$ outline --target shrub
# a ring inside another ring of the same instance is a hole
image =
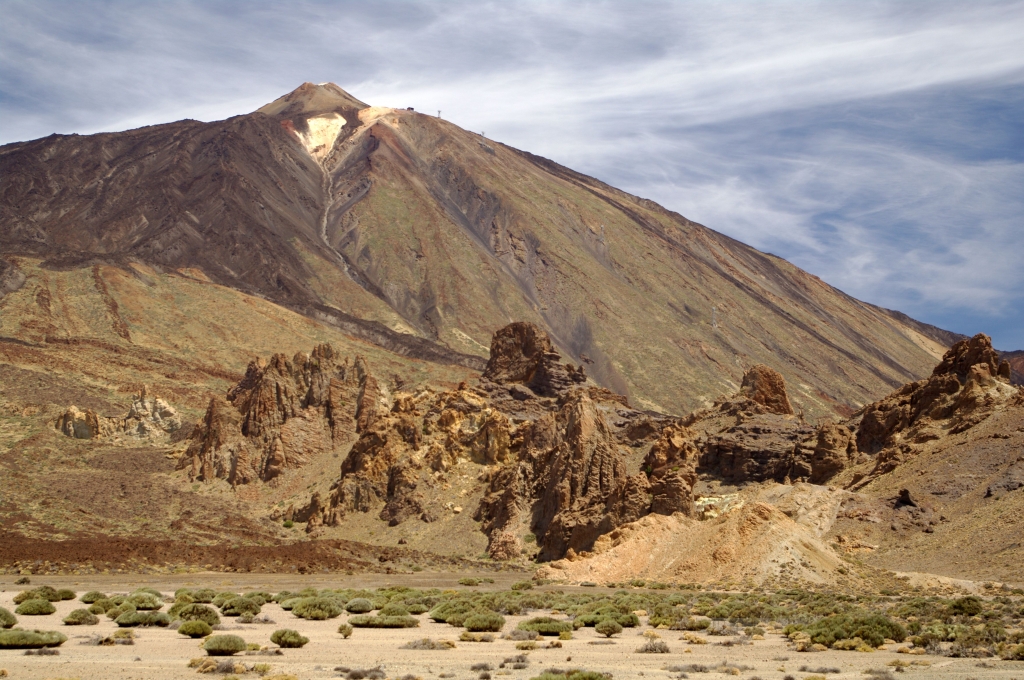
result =
[[[407,628],[419,626],[419,620],[410,616],[372,616],[363,614],[348,618],[348,623],[355,627],[384,628]]]
[[[396,603],[389,603],[380,609],[379,616],[409,616],[409,611],[403,606]]]
[[[516,591],[531,590],[535,585],[530,581],[522,581],[511,584],[511,590]]]
[[[670,651],[668,646],[664,641],[656,639],[649,639],[644,645],[637,649],[637,653],[669,653]]]
[[[216,596],[216,592],[211,589],[206,588],[192,591],[191,596],[196,603],[211,603]]]
[[[873,647],[879,647],[887,637],[901,643],[907,636],[904,628],[884,615],[875,613],[854,615],[846,614],[825,617],[802,629],[809,636],[812,642],[830,647],[838,640],[860,638],[867,644]],[[798,627],[786,627],[787,634]]]
[[[324,620],[337,617],[345,610],[337,599],[326,597],[310,597],[304,598],[292,606],[292,613],[298,617],[311,620]]]
[[[129,596],[125,601],[134,605],[136,610],[155,611],[163,608],[163,603],[160,597],[148,592],[136,592]]]
[[[338,633],[342,635],[346,639],[351,636],[353,630],[353,626],[347,623],[342,623],[338,629]]]
[[[76,593],[69,589],[58,589],[56,595],[63,601],[70,600],[74,600],[76,597]]]
[[[67,625],[97,625],[99,622],[99,618],[88,610],[83,608],[74,610],[66,617],[62,621]]]
[[[447,640],[436,641],[430,638],[423,638],[423,639],[411,641],[401,646],[402,649],[425,650],[445,650],[455,648],[454,642]]]
[[[38,615],[46,615],[54,613],[56,609],[50,601],[45,599],[31,599],[23,601],[16,609],[15,613],[19,615],[35,616]]]
[[[125,602],[117,606],[113,607],[106,612],[106,616],[111,619],[115,620],[124,613],[137,611],[134,605],[128,602]]]
[[[238,593],[223,591],[216,594],[211,603],[217,608],[221,608],[226,602],[239,596]]]
[[[9,630],[0,630],[0,649],[36,649],[46,647],[57,647],[67,640],[67,636],[55,631],[47,631],[15,629]]]
[[[86,592],[82,597],[81,595],[80,601],[86,604],[92,604],[102,599],[106,599],[107,596],[102,592],[93,590]]]
[[[206,637],[212,633],[212,628],[207,622],[200,620],[190,620],[182,623],[177,630],[179,634],[192,638]]]
[[[246,597],[235,597],[225,602],[221,607],[221,613],[229,617],[239,616],[243,614],[250,614],[255,615],[260,613],[261,609],[261,605],[255,601]]]
[[[90,605],[89,609],[92,613],[99,614],[103,614],[116,606],[112,600],[108,598],[102,598]]]
[[[970,616],[975,616],[979,614],[983,611],[983,603],[978,597],[972,596],[967,596],[956,600],[950,605],[950,609],[955,615]]]
[[[170,623],[170,618],[165,612],[145,611],[135,611],[122,613],[114,622],[120,627],[154,626],[167,627]]]
[[[0,607],[0,629],[8,629],[13,627],[17,622],[17,618],[7,609]]]
[[[303,636],[295,630],[289,629],[281,629],[275,631],[271,637],[271,642],[283,648],[300,648],[309,642],[309,638]]]
[[[480,579],[474,578],[464,577],[466,578],[460,578],[458,581],[459,584],[465,586],[478,586],[480,583]]]
[[[491,611],[479,611],[473,613],[464,620],[463,624],[467,631],[478,632],[498,632],[505,626],[505,619],[501,615]]]
[[[426,605],[422,604],[412,604],[407,607],[409,614],[419,615],[425,613],[430,609]]]
[[[234,635],[212,635],[206,639],[203,645],[204,650],[211,656],[228,656],[247,650],[247,644],[240,636]]]
[[[163,593],[155,588],[149,587],[140,587],[131,593],[132,596],[142,594],[146,594],[151,595],[159,599],[163,599]]]
[[[20,604],[29,600],[40,599],[44,599],[51,602],[56,602],[62,599],[57,590],[49,586],[42,586],[38,588],[22,592],[15,596],[13,600],[15,604]]]
[[[185,605],[177,611],[174,615],[177,619],[184,621],[203,621],[211,627],[220,623],[220,617],[214,609],[204,604],[195,603],[193,604]]]
[[[624,628],[616,621],[611,619],[607,619],[596,624],[595,629],[597,633],[609,638],[614,635],[621,633]]]
[[[356,598],[349,601],[345,606],[345,610],[351,613],[361,614],[369,612],[373,610],[373,604],[369,599],[363,598]]]
[[[548,617],[535,617],[522,622],[516,627],[521,630],[532,631],[544,635],[557,635],[562,632],[570,632],[574,629],[572,623],[568,621],[561,621]]]

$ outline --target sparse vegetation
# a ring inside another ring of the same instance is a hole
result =
[[[17,622],[17,618],[7,609],[0,607],[0,629],[5,629],[12,628]]]
[[[476,632],[499,632],[505,624],[505,620],[503,616],[494,612],[488,611],[479,611],[472,614],[465,619],[463,624],[467,631]]]
[[[231,617],[235,617],[244,614],[249,614],[254,616],[260,613],[261,609],[261,604],[255,600],[248,597],[236,597],[225,601],[221,608],[221,613],[226,616]]]
[[[535,617],[520,623],[517,628],[521,630],[532,631],[544,635],[552,635],[556,636],[563,632],[571,632],[573,628],[572,622],[566,621],[562,621],[549,617]]]
[[[55,631],[48,631],[13,629],[0,630],[0,649],[34,649],[59,646],[67,640],[67,636]]]
[[[373,604],[368,598],[354,598],[346,603],[345,610],[351,613],[358,614],[368,613],[374,609]]]
[[[342,623],[338,629],[338,633],[342,635],[346,639],[350,637],[353,632],[353,626],[347,623]]]
[[[74,610],[66,617],[62,621],[67,625],[97,625],[99,622],[99,618],[87,609],[82,608]]]
[[[81,596],[80,601],[86,604],[92,604],[102,599],[106,599],[107,596],[102,592],[93,590],[87,592]]]
[[[197,603],[182,606],[176,613],[173,606],[169,614],[175,618],[185,621],[202,621],[211,626],[216,625],[220,623],[220,617],[214,609],[206,605]]]
[[[48,615],[53,613],[57,610],[50,601],[45,599],[31,599],[23,601],[16,609],[15,613],[19,615],[30,616]]]
[[[193,638],[205,637],[212,634],[213,630],[211,626],[206,621],[200,620],[189,620],[181,623],[177,630],[178,634]]]
[[[151,626],[166,627],[170,624],[171,620],[169,616],[164,612],[150,611],[130,611],[122,614],[115,619],[115,623],[120,627],[147,627]]]
[[[233,635],[212,635],[206,639],[203,645],[204,650],[211,656],[228,656],[247,650],[247,644],[241,636]]]
[[[662,640],[654,639],[650,639],[637,649],[637,653],[669,653],[670,651],[669,646]]]
[[[302,636],[299,632],[292,629],[278,629],[271,636],[271,642],[283,648],[300,648],[309,642],[309,638]]]
[[[612,619],[606,619],[595,624],[595,630],[597,633],[609,638],[622,632],[623,628],[618,622]]]
[[[424,650],[446,650],[455,648],[455,643],[448,640],[442,640],[436,641],[430,638],[421,638],[423,639],[411,641],[402,646],[403,649]]]
[[[311,620],[324,620],[338,617],[344,611],[344,607],[337,599],[328,597],[307,597],[294,604],[292,608],[292,613],[298,617]]]

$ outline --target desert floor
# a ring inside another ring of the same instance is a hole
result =
[[[924,662],[892,677],[923,678],[1024,678],[1024,662],[896,654],[894,649],[869,653],[830,651],[804,654],[793,651],[781,635],[768,633],[765,640],[742,645],[722,646],[727,638],[707,637],[708,644],[696,645],[682,640],[680,631],[657,631],[672,650],[667,654],[642,654],[635,651],[646,641],[642,634],[649,626],[626,630],[609,644],[590,644],[603,639],[590,628],[579,629],[561,648],[546,648],[547,639],[527,654],[528,668],[515,670],[498,668],[504,659],[520,654],[513,641],[498,639],[491,643],[458,642],[462,629],[434,622],[420,614],[421,627],[401,630],[357,629],[347,641],[335,631],[346,616],[326,621],[305,621],[269,602],[261,611],[276,623],[240,625],[224,617],[223,630],[271,648],[270,633],[279,628],[294,628],[311,640],[303,649],[285,649],[280,656],[240,655],[231,658],[248,666],[267,662],[272,668],[269,674],[291,673],[300,680],[345,677],[337,668],[364,669],[379,667],[392,679],[410,674],[424,678],[477,678],[481,673],[470,669],[475,664],[490,663],[492,677],[527,680],[550,668],[578,668],[611,673],[614,678],[681,678],[680,670],[668,670],[673,666],[703,665],[712,669],[708,674],[688,670],[689,678],[729,677],[714,669],[724,663],[740,670],[739,678],[783,679],[787,674],[801,680],[822,667],[841,670],[826,677],[872,679],[865,671],[885,668],[893,660]],[[29,656],[19,650],[0,650],[0,666],[14,679],[148,680],[197,677],[197,671],[188,667],[189,659],[205,656],[199,641],[188,639],[169,629],[140,628],[134,646],[98,646],[86,644],[93,636],[110,634],[118,627],[104,616],[97,626],[64,626],[60,619],[83,604],[76,600],[56,603],[57,612],[48,616],[19,616],[19,627],[61,631],[69,637],[55,656]],[[109,575],[82,577],[33,577],[31,586],[48,585],[72,588],[80,595],[94,589],[113,594],[149,585],[169,594],[179,587],[209,587],[222,590],[298,590],[305,587],[379,587],[389,585],[453,588],[462,574],[276,576],[211,573],[168,576]],[[401,649],[405,643],[424,638],[457,641],[454,649],[427,651]],[[0,605],[14,611],[13,596],[25,587],[14,585],[15,576],[0,577]],[[485,587],[506,589],[516,576],[487,574],[498,582]],[[511,631],[524,617],[506,617],[505,631]],[[249,672],[240,678],[258,678]],[[530,617],[549,613],[534,611]]]

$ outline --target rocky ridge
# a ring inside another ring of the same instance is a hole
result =
[[[190,444],[178,461],[178,469],[186,469],[190,480],[207,481],[221,477],[233,485],[273,480],[285,470],[302,467],[312,459],[333,451],[351,440],[355,433],[368,429],[379,413],[390,407],[388,395],[368,372],[365,361],[358,356],[353,362],[339,356],[330,344],[318,345],[309,355],[299,352],[292,359],[278,353],[265,362],[257,360],[249,364],[245,377],[222,397],[211,398],[204,417],[189,437]]]

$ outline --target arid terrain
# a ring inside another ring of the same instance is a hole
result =
[[[704,672],[759,677],[1017,677],[1024,672],[1024,392],[1020,352],[998,352],[985,333],[966,338],[850,298],[795,267],[599,181],[411,110],[370,107],[333,85],[306,85],[255,112],[214,123],[187,121],[110,134],[58,136],[0,147],[0,604],[12,612],[34,602],[0,638],[0,667],[14,677],[188,678],[199,672],[326,677],[572,678],[570,668],[627,677],[688,677]],[[225,616],[219,627],[259,646],[217,670],[203,660],[202,642],[178,634],[183,606]],[[539,615],[567,635],[537,643],[500,637]],[[36,626],[68,635],[56,655],[23,654]],[[474,641],[462,621],[471,615],[505,618],[492,642]],[[290,627],[311,639],[306,647],[277,650],[269,635]],[[97,606],[97,624],[63,625],[64,616],[85,606]],[[120,596],[73,602],[45,586]],[[299,600],[333,613],[326,619],[292,613]],[[261,623],[230,608],[233,598],[277,623]],[[627,627],[602,641],[592,625],[607,620]],[[131,646],[104,639],[119,628],[138,633]],[[350,615],[359,626],[348,640],[337,629]],[[637,647],[665,643],[668,653],[637,653]],[[438,649],[402,648],[427,636]],[[375,627],[373,615],[412,627]]]
[[[785,623],[802,619],[803,604],[773,623],[757,622],[759,633],[744,634],[744,623],[728,623],[720,630],[704,628],[693,631],[668,626],[652,611],[638,610],[637,625],[607,639],[590,626],[573,629],[570,640],[544,636],[530,650],[509,636],[521,623],[538,615],[571,621],[563,611],[543,606],[548,602],[584,602],[607,598],[634,604],[671,599],[696,602],[693,611],[704,611],[699,602],[731,602],[729,593],[654,590],[624,585],[618,588],[542,587],[525,592],[519,599],[537,602],[528,612],[504,616],[504,624],[490,642],[463,641],[464,629],[432,619],[433,614],[414,614],[416,627],[389,629],[357,627],[348,639],[338,634],[338,626],[354,616],[348,613],[322,621],[299,618],[273,601],[262,605],[254,623],[224,617],[215,634],[236,634],[264,651],[225,657],[206,657],[200,640],[185,638],[172,627],[120,627],[103,615],[96,625],[65,626],[58,621],[83,603],[72,601],[56,602],[55,613],[33,618],[33,625],[63,631],[69,638],[52,657],[0,649],[0,666],[14,678],[100,677],[114,679],[195,678],[204,659],[234,667],[218,676],[321,678],[420,678],[443,677],[457,678],[502,677],[526,680],[546,671],[580,669],[622,678],[660,678],[736,676],[769,678],[825,676],[831,678],[895,677],[899,671],[920,678],[1013,678],[1024,672],[1024,661],[948,656],[949,643],[910,654],[913,641],[890,642],[873,651],[803,650],[799,636],[783,632]],[[172,601],[177,589],[270,593],[307,588],[391,589],[385,592],[396,601],[431,598],[510,596],[511,578],[502,576],[469,588],[459,583],[471,575],[426,573],[399,577],[316,575],[309,576],[194,574],[181,577],[93,576],[71,582],[64,578],[35,578],[31,586],[73,587],[80,594],[88,590],[129,593],[141,587],[156,588]],[[871,609],[910,611],[905,603],[922,602],[925,595],[940,608],[963,598],[965,591],[942,585],[863,604]],[[269,640],[273,631],[284,628],[296,630],[309,641],[300,649],[281,649]],[[132,645],[97,645],[97,641],[120,632],[133,631]],[[16,588],[7,580],[0,584],[0,606],[12,610]],[[642,653],[638,650],[653,639],[667,644],[666,653]],[[408,649],[425,638],[441,644],[438,649]],[[1001,599],[1020,607],[1023,601],[1019,593]],[[994,593],[983,589],[979,593],[986,602]],[[1014,614],[1019,627],[1021,612]]]

